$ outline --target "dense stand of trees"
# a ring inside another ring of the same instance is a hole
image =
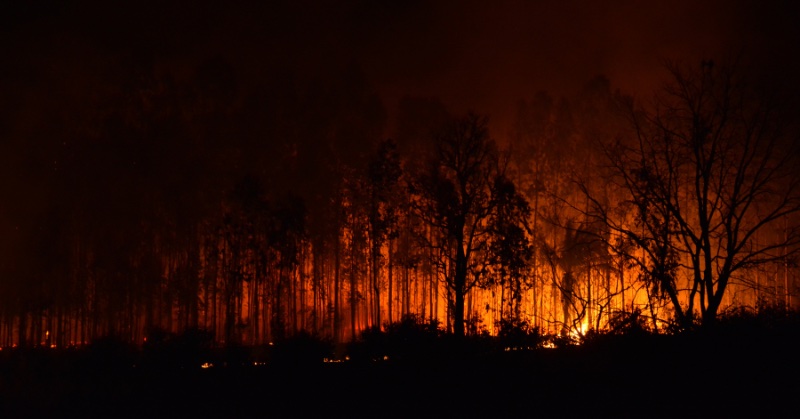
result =
[[[396,139],[381,138],[386,117],[379,100],[355,69],[334,80],[285,82],[244,90],[223,58],[201,64],[189,82],[139,69],[126,83],[113,83],[102,100],[87,96],[78,116],[58,113],[51,123],[7,131],[3,165],[26,181],[11,186],[20,202],[1,212],[6,232],[0,270],[0,345],[72,345],[111,335],[139,344],[156,331],[210,330],[218,343],[258,345],[307,331],[339,341],[355,340],[361,331],[410,316],[439,322],[454,334],[495,333],[506,324],[524,324],[566,335],[614,326],[625,314],[643,314],[655,328],[710,322],[728,306],[793,308],[798,199],[797,132],[779,118],[783,117],[726,67],[672,68],[671,81],[655,107],[639,104],[611,89],[609,81],[599,76],[573,98],[555,99],[543,92],[520,104],[516,127],[508,138],[493,138],[487,117],[475,114],[451,115],[435,101],[408,98],[402,103]],[[20,145],[30,138],[38,147]]]

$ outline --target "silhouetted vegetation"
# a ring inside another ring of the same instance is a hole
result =
[[[342,85],[321,96],[273,87],[284,102],[268,104],[255,90],[249,100],[236,101],[236,74],[222,57],[198,64],[196,77],[181,83],[158,73],[134,78],[121,100],[67,141],[54,144],[60,172],[44,176],[47,204],[30,226],[24,226],[4,258],[18,257],[0,266],[0,346],[79,346],[110,336],[137,347],[164,348],[152,364],[175,365],[204,356],[209,347],[263,347],[305,331],[340,346],[356,340],[362,332],[375,333],[413,316],[436,321],[445,333],[465,337],[506,336],[509,348],[536,345],[537,336],[551,335],[562,346],[589,333],[645,326],[671,331],[713,322],[721,310],[769,305],[795,306],[798,198],[795,129],[784,108],[722,66],[670,67],[670,81],[655,108],[612,89],[609,79],[597,76],[573,97],[556,99],[543,92],[521,105],[511,142],[495,139],[487,116],[469,112],[453,116],[437,101],[406,98],[397,139],[380,137],[381,106],[356,69],[348,69]],[[278,122],[275,110],[295,106],[305,111]],[[330,138],[323,147],[309,148],[303,138]],[[261,118],[273,122],[269,127],[249,127]],[[246,126],[254,132],[230,132],[227,127]],[[257,148],[256,137],[276,140]],[[702,183],[689,182],[695,172]]]
[[[214,339],[210,332],[199,329],[188,329],[178,335],[169,333],[161,329],[154,329],[148,334],[147,339],[142,346],[140,361],[138,365],[144,368],[167,369],[200,368],[202,364],[213,361]]]
[[[507,319],[501,320],[498,329],[497,339],[500,346],[505,350],[531,350],[540,348],[547,338],[542,335],[538,327],[531,326],[526,320]]]
[[[276,341],[270,347],[269,357],[267,359],[268,364],[280,367],[299,367],[320,365],[324,362],[330,361],[335,359],[334,344],[332,340],[312,334],[306,331],[301,331],[298,333],[285,339]]]
[[[305,331],[267,347],[239,347],[238,352],[215,347],[204,353],[202,368],[184,363],[210,342],[205,332],[195,331],[182,337],[151,334],[154,343],[136,351],[118,339],[104,338],[88,346],[66,350],[36,348],[0,350],[0,384],[4,389],[0,411],[15,416],[37,417],[59,412],[94,412],[105,415],[166,417],[177,414],[192,414],[197,416],[271,414],[346,414],[361,416],[390,405],[385,417],[402,417],[418,412],[415,402],[429,396],[455,397],[472,388],[473,396],[459,405],[439,403],[428,406],[426,412],[440,414],[528,416],[533,401],[539,414],[638,416],[641,409],[649,409],[655,417],[669,417],[688,411],[699,414],[783,413],[790,409],[794,386],[785,386],[783,377],[800,373],[796,352],[800,349],[800,313],[777,310],[723,312],[713,328],[700,328],[672,334],[650,330],[631,313],[615,331],[589,331],[581,340],[553,349],[553,337],[541,335],[528,325],[508,323],[501,335],[457,337],[442,330],[441,325],[410,316],[383,328],[366,331],[336,359],[332,342]],[[701,403],[692,398],[665,396],[679,387],[700,383],[713,376],[706,393],[715,398],[713,403]],[[342,401],[355,394],[361,399],[357,408]],[[583,402],[564,410],[578,394]],[[710,352],[716,354],[709,360],[696,355]],[[620,402],[632,412],[619,414]],[[293,402],[298,393],[304,395],[304,403]],[[164,367],[165,360],[175,360],[179,363]]]
[[[23,2],[0,11],[0,417],[330,417],[687,416],[773,416],[757,410],[797,396],[800,283],[800,99],[795,9],[733,0],[711,19],[694,19],[720,6],[679,2],[573,8],[570,2],[498,2],[246,2],[81,2]],[[664,51],[674,55],[660,69],[650,68]],[[720,56],[743,47],[734,60]]]
[[[414,315],[406,315],[398,322],[387,324],[383,329],[377,328],[371,328],[362,332],[358,340],[348,345],[348,352],[351,360],[358,362],[372,361],[411,362],[418,362],[430,359],[441,359],[447,355],[446,334],[437,320],[426,321]]]

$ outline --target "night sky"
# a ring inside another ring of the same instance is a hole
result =
[[[721,58],[741,54],[775,77],[785,78],[798,73],[798,12],[791,1],[640,1],[624,0],[611,3],[578,1],[511,1],[489,2],[463,1],[341,1],[235,2],[135,2],[69,2],[23,2],[34,4],[3,11],[5,61],[2,82],[4,101],[11,111],[19,111],[21,100],[34,109],[47,100],[33,96],[57,93],[65,100],[78,94],[69,90],[94,89],[113,82],[119,66],[151,66],[179,77],[188,77],[196,63],[219,56],[233,67],[241,90],[275,77],[325,78],[335,75],[343,68],[356,68],[382,97],[384,106],[391,111],[403,95],[437,97],[457,113],[469,109],[490,114],[498,126],[508,121],[517,101],[543,89],[556,95],[573,93],[592,77],[603,73],[622,91],[647,95],[663,77],[662,60],[696,61],[703,58]]]
[[[116,200],[121,208],[146,199],[153,186],[171,197],[216,190],[210,183],[248,171],[266,170],[265,178],[292,177],[289,185],[299,190],[324,187],[324,176],[314,172],[331,154],[346,162],[378,139],[398,135],[398,109],[402,98],[420,98],[433,113],[442,106],[455,115],[470,110],[489,115],[494,136],[503,141],[510,129],[517,103],[543,89],[556,97],[573,95],[595,76],[606,75],[615,89],[646,99],[664,78],[664,59],[695,63],[704,58],[723,60],[735,56],[785,90],[798,87],[798,13],[792,2],[724,1],[623,1],[611,2],[340,1],[202,2],[169,2],[35,1],[2,8],[0,40],[0,192],[4,198],[0,213],[4,233],[0,250],[16,249],[25,229],[41,230],[45,213],[69,214],[52,208],[53,202],[72,201],[68,208],[93,207],[93,211],[118,218],[120,209],[96,207],[95,201]],[[114,129],[115,124],[139,129],[158,145],[144,151],[132,140],[125,143]],[[176,200],[191,205],[199,200],[214,201],[214,197],[187,196]],[[333,138],[334,150],[317,146],[321,138]],[[140,153],[148,169],[120,171],[120,167],[141,167]],[[184,143],[162,140],[187,137]],[[169,125],[170,118],[179,118],[182,123]]]

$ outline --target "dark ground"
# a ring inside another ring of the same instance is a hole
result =
[[[0,354],[0,418],[63,417],[111,418],[364,417],[384,418],[455,417],[507,418],[511,417],[798,417],[800,395],[800,360],[795,336],[784,336],[785,342],[774,336],[767,340],[731,339],[687,339],[652,337],[643,340],[602,342],[575,347],[437,357],[437,360],[324,363],[300,366],[277,363],[265,366],[186,368],[126,366],[111,362],[64,362],[57,357],[4,350]]]

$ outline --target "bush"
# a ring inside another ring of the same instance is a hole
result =
[[[270,352],[270,360],[272,364],[278,367],[287,366],[308,366],[322,363],[325,358],[332,358],[334,351],[334,347],[333,343],[330,339],[321,337],[304,330],[300,330],[297,334],[275,342]]]
[[[544,338],[541,334],[539,328],[531,326],[526,320],[516,319],[504,319],[497,322],[496,326],[499,330],[497,340],[500,347],[504,350],[530,350],[538,348],[542,345]]]
[[[400,321],[385,325],[383,331],[376,327],[365,330],[359,335],[359,340],[348,346],[351,359],[358,361],[403,360],[420,360],[436,356],[440,349],[440,345],[443,334],[438,320],[425,321],[415,315],[406,315]]]
[[[137,352],[132,344],[114,335],[109,335],[93,340],[82,352],[83,366],[89,370],[95,370],[99,372],[116,372],[131,368],[137,361]]]
[[[145,342],[142,348],[143,355],[142,360],[143,366],[152,368],[165,369],[177,369],[198,368],[212,357],[213,341],[213,334],[203,329],[194,328],[188,329],[180,334],[173,334],[159,328],[154,328],[149,331]]]
[[[649,327],[647,323],[647,319],[642,316],[640,308],[631,312],[625,311],[613,312],[609,324],[609,333],[616,335],[642,335],[650,333]]]

